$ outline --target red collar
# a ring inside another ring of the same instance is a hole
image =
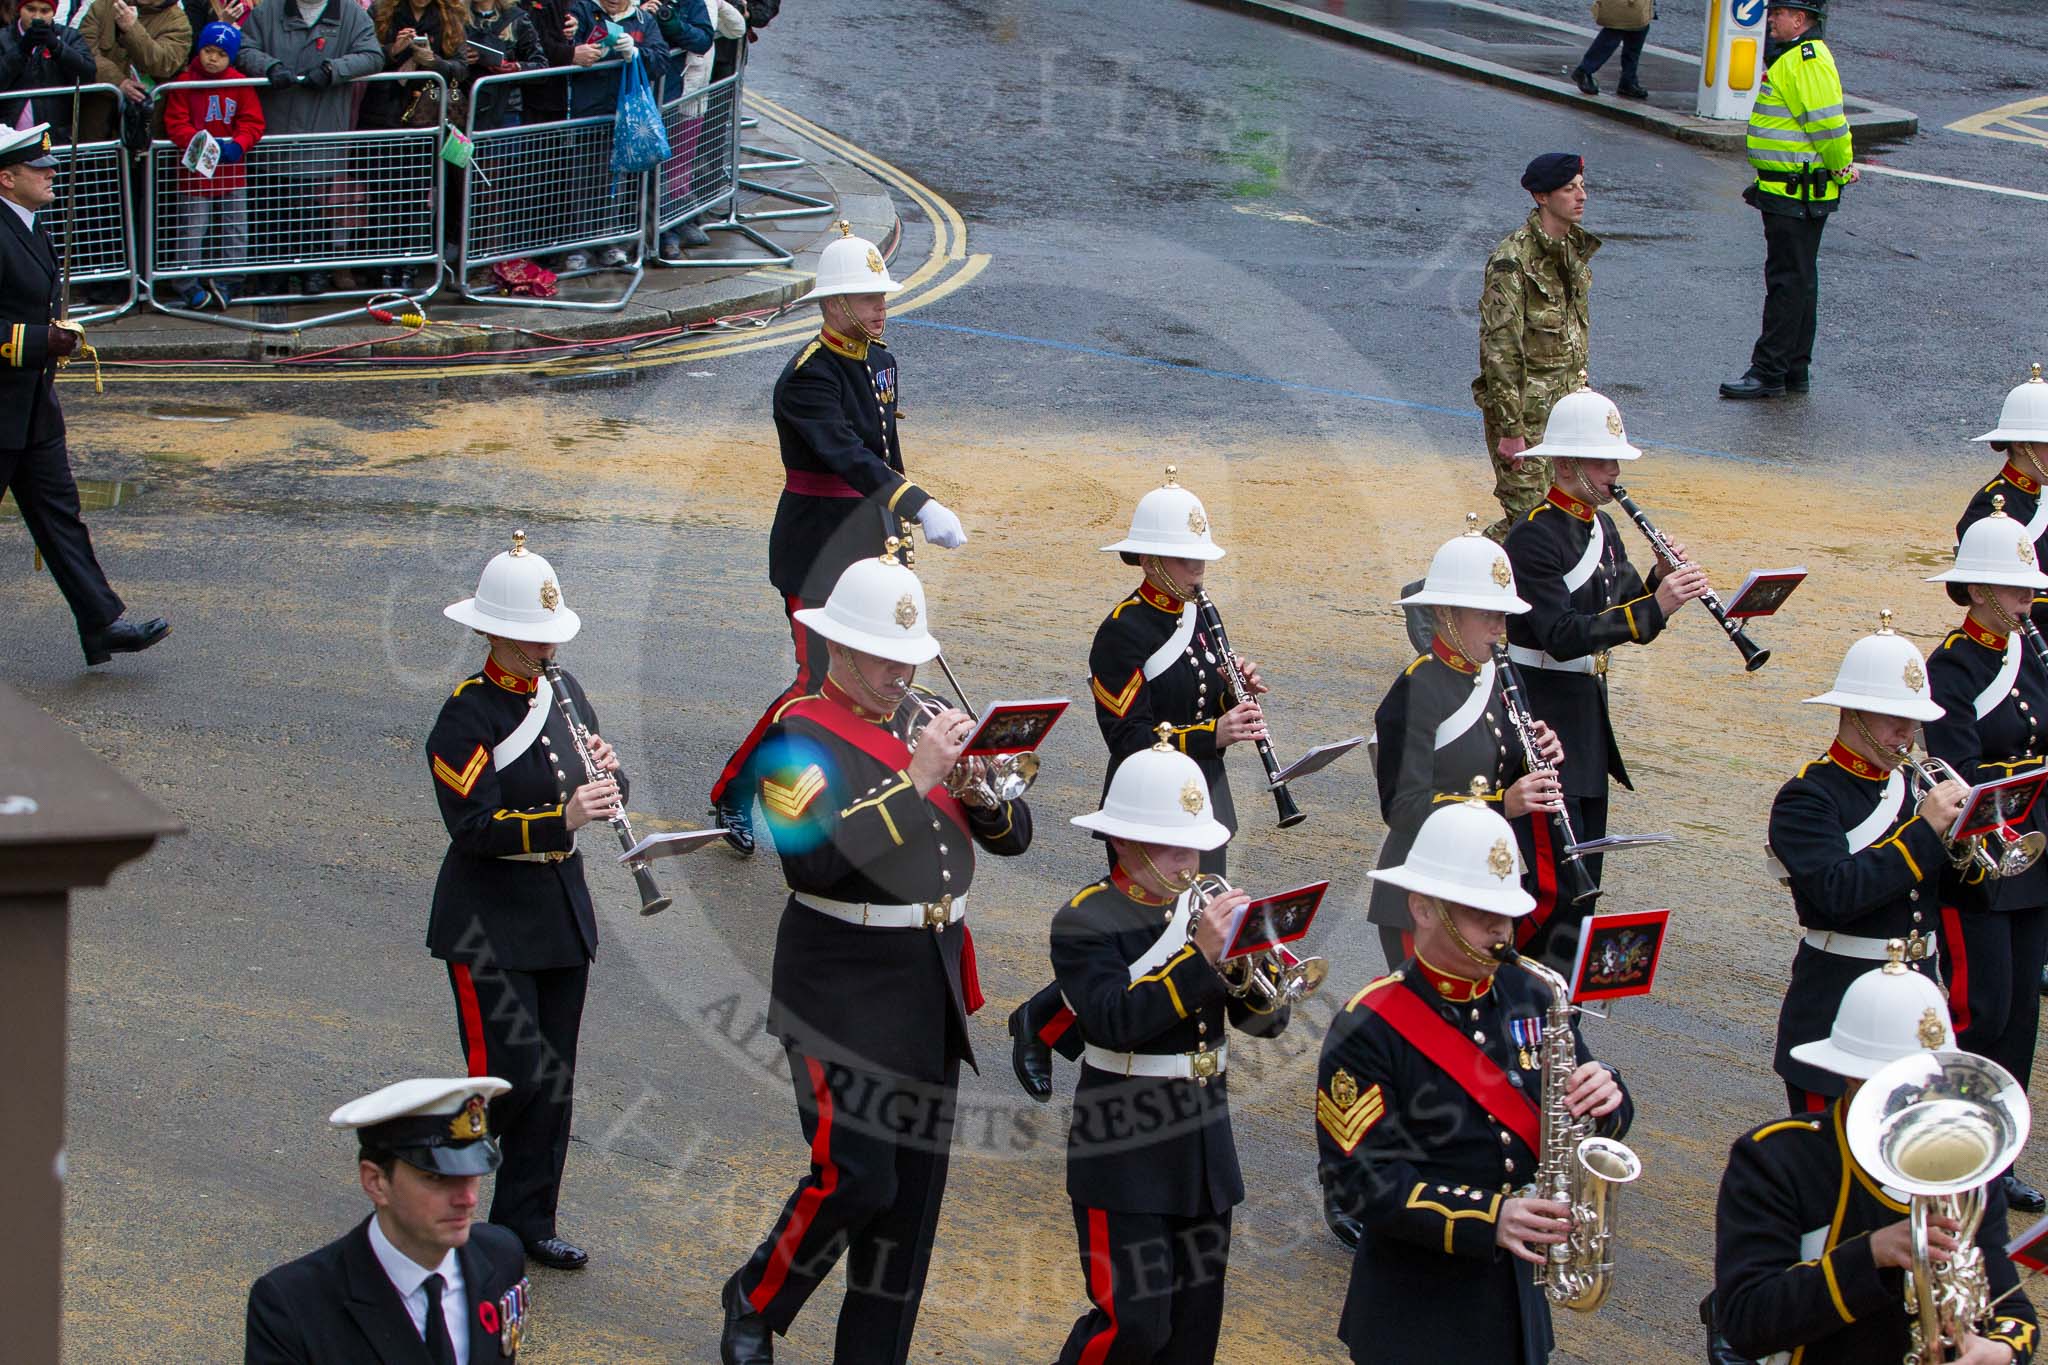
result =
[[[1120,865],[1112,869],[1110,881],[1114,889],[1138,904],[1151,907],[1163,906],[1172,903],[1173,898],[1157,898],[1148,890],[1129,876]]]
[[[855,339],[842,336],[827,327],[821,327],[820,339],[827,348],[840,355],[857,360],[865,360],[868,354],[870,342],[864,339]]]
[[[1441,636],[1433,637],[1432,651],[1437,658],[1447,666],[1460,673],[1470,675],[1478,673],[1479,666],[1445,641]]]
[[[1178,616],[1185,606],[1185,600],[1174,595],[1156,586],[1148,578],[1141,581],[1136,594],[1143,602],[1160,610]]]
[[[2009,459],[1999,476],[2022,491],[2031,494],[2040,494],[2041,484],[2021,472]]]
[[[1826,757],[1837,766],[1857,777],[1872,781],[1884,781],[1889,777],[1889,773],[1854,751],[1837,739],[1832,744]]]
[[[849,712],[860,720],[879,725],[887,721],[891,716],[873,712],[860,703],[857,699],[828,676],[820,687],[820,696],[825,700]]]
[[[1427,988],[1427,993],[1450,1003],[1466,1003],[1488,995],[1492,984],[1492,975],[1476,980],[1441,971],[1425,961],[1419,953],[1414,957],[1418,971]]]
[[[1593,522],[1595,515],[1595,508],[1565,492],[1553,484],[1546,494],[1546,500],[1552,505],[1583,522]]]
[[[2007,636],[1993,632],[1976,621],[1974,617],[1966,616],[1961,630],[1967,637],[1990,650],[2003,652],[2007,644]]]
[[[483,674],[490,681],[506,691],[520,695],[530,695],[537,691],[539,678],[526,678],[509,672],[497,665],[494,659],[486,657]]]

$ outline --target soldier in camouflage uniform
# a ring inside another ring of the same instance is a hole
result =
[[[1543,500],[1552,478],[1548,460],[1522,458],[1519,452],[1542,441],[1551,405],[1573,388],[1588,359],[1590,259],[1601,243],[1578,224],[1585,207],[1584,161],[1577,154],[1547,153],[1530,162],[1520,182],[1536,202],[1526,222],[1497,246],[1486,263],[1480,310],[1480,374],[1471,389],[1484,414],[1486,446],[1496,475],[1495,495],[1505,514],[1486,534],[1503,542],[1510,528]]]

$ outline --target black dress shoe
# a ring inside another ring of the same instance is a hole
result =
[[[139,625],[121,618],[95,631],[81,634],[81,643],[88,666],[106,663],[114,653],[140,652],[156,644],[170,633],[171,625],[163,618],[153,618]]]
[[[772,1331],[766,1322],[739,1293],[739,1277],[737,1273],[725,1283],[721,1293],[724,1321],[720,1342],[720,1360],[723,1365],[773,1365]]]
[[[1786,391],[1784,383],[1767,383],[1753,374],[1745,374],[1736,380],[1719,384],[1719,395],[1724,398],[1739,400],[1755,400],[1782,397]]]
[[[2036,1213],[2048,1211],[2048,1196],[2015,1174],[2008,1172],[2002,1179],[2002,1187],[2009,1207],[2025,1212]]]
[[[1624,98],[1641,101],[1650,99],[1650,92],[1644,87],[1638,83],[1624,82],[1618,86],[1617,93]]]
[[[1362,1226],[1358,1220],[1326,1204],[1325,1209],[1326,1224],[1339,1242],[1348,1249],[1356,1250],[1362,1235]]]
[[[1798,374],[1787,374],[1785,381],[1785,388],[1788,393],[1803,394],[1810,392],[1810,375],[1803,372]]]
[[[525,1248],[529,1258],[553,1269],[564,1270],[580,1269],[588,1263],[589,1256],[583,1249],[557,1236],[526,1241]]]
[[[678,229],[682,244],[686,248],[699,248],[711,245],[711,240],[707,233],[693,221],[685,223]]]
[[[1568,73],[1570,78],[1582,93],[1588,96],[1597,96],[1601,90],[1592,75],[1581,67],[1575,67]]]
[[[1053,1089],[1051,1050],[1029,1027],[1024,1018],[1028,1002],[1013,1011],[1008,1020],[1008,1029],[1013,1040],[1012,1051],[1013,1068],[1020,1084],[1031,1098],[1041,1103],[1049,1102]]]
[[[711,805],[709,817],[714,826],[722,830],[727,844],[742,856],[750,856],[755,852],[756,842],[751,812],[751,804],[736,805],[721,802]]]

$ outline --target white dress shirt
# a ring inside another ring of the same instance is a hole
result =
[[[444,1279],[440,1308],[446,1322],[457,1365],[469,1365],[469,1333],[466,1288],[456,1251],[450,1249],[435,1268],[422,1267],[399,1249],[384,1235],[379,1221],[374,1215],[369,1222],[369,1239],[377,1259],[398,1292],[422,1341],[425,1337],[427,1297],[423,1282],[429,1274],[440,1274]]]
[[[0,198],[0,203],[5,203],[8,208],[12,210],[28,229],[33,232],[36,214],[10,199]]]

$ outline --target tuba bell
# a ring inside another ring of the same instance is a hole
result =
[[[1916,1052],[1890,1063],[1862,1085],[1848,1106],[1844,1124],[1850,1151],[1859,1166],[1886,1185],[1911,1196],[1912,1268],[1905,1277],[1905,1298],[1912,1344],[1905,1365],[1937,1365],[1957,1359],[1962,1336],[1987,1327],[1993,1308],[1984,1261],[1975,1241],[1985,1212],[1988,1185],[2010,1166],[2027,1140],[2031,1110],[2017,1082],[2005,1069],[1985,1058],[1960,1050]],[[1956,1219],[1958,1251],[1945,1262],[1935,1262],[1929,1254],[1929,1231],[1935,1215]]]
[[[1327,961],[1320,957],[1297,957],[1284,945],[1276,944],[1234,960],[1224,973],[1227,990],[1235,998],[1248,999],[1263,1013],[1283,1004],[1291,1006],[1314,994],[1327,977]],[[1197,873],[1190,882],[1189,893],[1195,900],[1195,915],[1203,905],[1235,889],[1219,874]],[[1195,916],[1190,916],[1190,937]]]

